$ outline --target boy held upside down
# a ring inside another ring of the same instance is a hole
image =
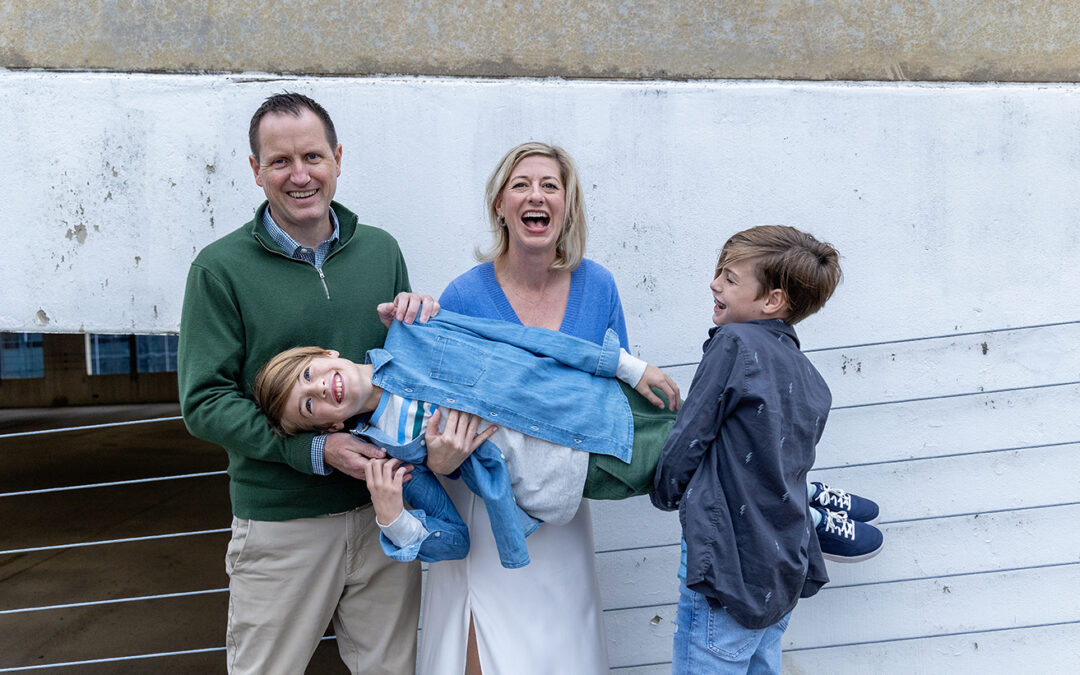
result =
[[[600,346],[552,331],[461,316],[444,310],[427,323],[392,324],[384,349],[370,351],[363,365],[318,347],[299,347],[278,354],[263,367],[254,383],[254,397],[277,432],[287,435],[305,430],[338,431],[345,429],[385,449],[391,458],[371,461],[367,481],[386,553],[395,559],[437,561],[464,557],[469,545],[467,529],[439,481],[424,465],[427,444],[441,442],[442,432],[461,428],[476,448],[460,468],[461,479],[485,501],[503,566],[521,567],[530,561],[524,539],[542,522],[562,525],[573,517],[583,496],[598,499],[622,498],[649,492],[656,462],[678,407],[679,389],[665,373],[618,348],[617,337]],[[635,384],[634,389],[616,382],[612,377]],[[668,410],[654,387],[671,403]],[[417,510],[405,511],[403,500]]]

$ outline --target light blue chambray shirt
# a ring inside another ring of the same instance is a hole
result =
[[[620,357],[620,341],[616,332],[608,328],[602,345],[546,329],[459,314],[443,309],[426,323],[392,323],[383,348],[368,350],[366,359],[373,366],[372,383],[385,391],[471,413],[519,432],[578,450],[609,455],[630,463],[633,443],[633,421],[629,404],[615,379]]]
[[[331,238],[323,241],[314,249],[299,244],[273,220],[268,207],[264,212],[263,219],[263,224],[271,237],[284,251],[291,252],[291,257],[308,263],[320,270],[328,255],[339,240],[340,230],[337,217],[333,210],[329,210],[330,219],[333,226]],[[313,472],[317,475],[329,475],[333,469],[326,469],[324,462],[324,450],[326,435],[318,435],[313,438],[311,450],[311,460]]]

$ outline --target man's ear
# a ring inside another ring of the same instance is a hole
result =
[[[324,433],[335,433],[340,431],[344,428],[344,424],[341,422],[335,422],[324,429]]]
[[[788,298],[782,289],[772,289],[766,293],[762,307],[763,313],[771,316],[780,313],[785,315],[789,307]],[[776,318],[783,318],[782,316]]]
[[[258,160],[256,159],[254,155],[249,155],[249,162],[254,173],[255,181],[258,186],[263,187],[262,179],[260,173],[260,169]]]
[[[333,358],[337,358],[341,355],[340,354],[337,350],[329,349],[331,350],[325,350],[325,352],[324,352],[328,357]]]

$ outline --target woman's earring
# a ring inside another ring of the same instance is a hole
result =
[[[497,219],[497,221],[500,227],[506,227],[506,222],[504,217],[502,214],[498,214]]]

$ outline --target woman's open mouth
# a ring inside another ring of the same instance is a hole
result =
[[[549,215],[541,211],[527,211],[522,216],[522,221],[526,229],[531,232],[542,232],[548,228],[550,221]]]

